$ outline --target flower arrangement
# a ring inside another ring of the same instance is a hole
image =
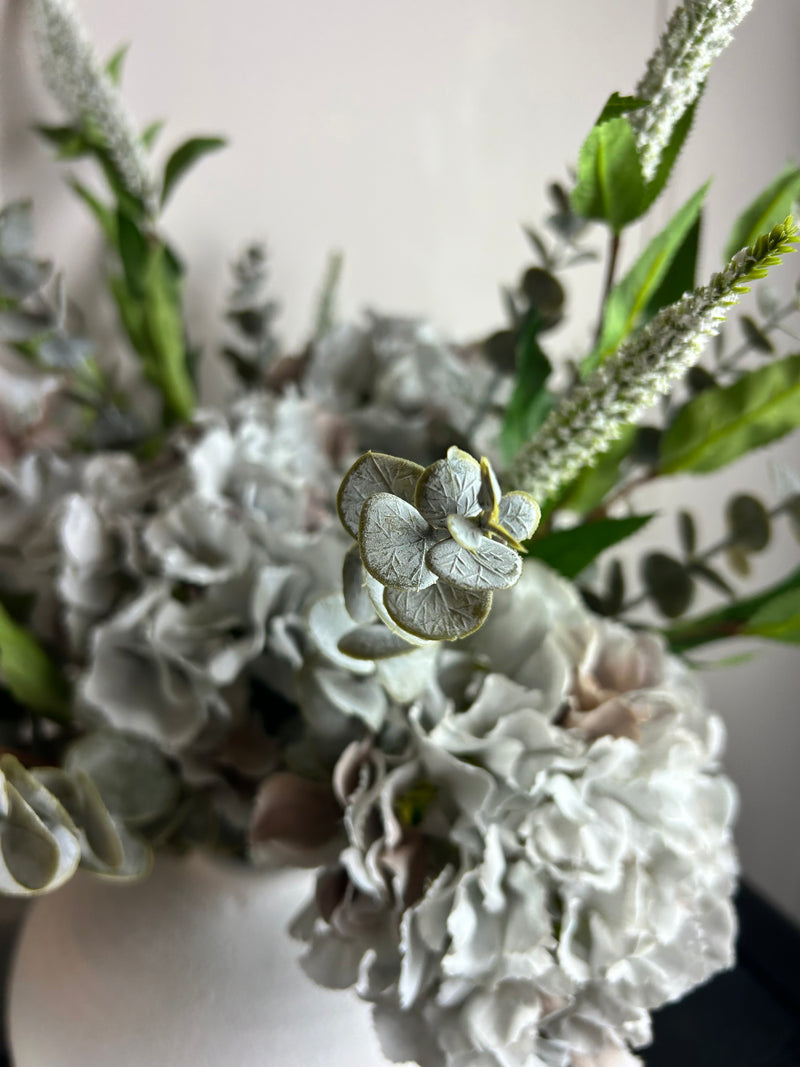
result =
[[[3,701],[0,809],[0,889],[22,897],[57,889],[79,866],[113,879],[146,875],[156,849],[213,848],[256,864],[269,857],[318,869],[316,892],[291,931],[306,944],[304,967],[321,984],[353,988],[370,1003],[386,1056],[430,1067],[573,1067],[606,1050],[647,1045],[651,1012],[732,963],[735,791],[720,769],[725,729],[706,706],[689,661],[693,649],[741,633],[795,644],[800,634],[800,572],[744,598],[711,560],[722,553],[740,573],[781,514],[797,525],[800,494],[792,490],[769,512],[750,494],[731,499],[725,543],[699,551],[691,516],[679,514],[682,556],[652,552],[642,561],[643,595],[627,600],[619,561],[598,585],[597,557],[643,527],[652,516],[619,512],[639,485],[671,471],[713,472],[800,424],[800,356],[776,354],[772,330],[798,307],[762,300],[763,324],[744,316],[747,345],[703,367],[705,346],[750,284],[775,266],[798,239],[788,211],[800,192],[800,170],[788,166],[735,221],[723,269],[702,285],[694,279],[704,186],[676,214],[620,280],[614,274],[621,234],[656,202],[685,143],[707,74],[753,0],[689,0],[675,12],[633,96],[611,95],[580,150],[571,189],[555,186],[559,210],[548,222],[556,241],[530,231],[536,261],[508,297],[509,325],[470,346],[452,346],[428,322],[376,315],[357,325],[337,322],[332,311],[338,264],[333,263],[313,336],[300,352],[284,352],[275,336],[264,248],[251,246],[236,263],[227,317],[234,337],[221,355],[237,385],[229,404],[202,407],[182,299],[183,264],[161,230],[160,209],[191,165],[223,141],[203,136],[180,145],[157,175],[149,157],[159,124],[140,132],[119,94],[122,53],[100,64],[69,0],[30,0],[44,72],[66,121],[38,129],[64,159],[93,158],[107,187],[104,197],[72,178],[72,186],[99,224],[109,250],[108,284],[131,359],[123,374],[86,335],[58,277],[32,253],[32,205],[12,202],[0,212],[0,335],[5,396],[0,405],[0,674]],[[595,344],[558,387],[544,336],[564,315],[563,269],[585,256],[590,225],[609,232],[607,286]],[[698,580],[726,599],[721,608],[687,617]],[[645,601],[659,613],[655,624],[636,616]],[[659,422],[638,422],[663,397]],[[753,369],[744,358],[752,351],[769,357]]]

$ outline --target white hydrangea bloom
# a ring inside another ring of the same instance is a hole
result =
[[[435,1067],[568,1067],[571,1055],[649,1042],[649,1010],[678,997],[732,961],[734,921],[730,897],[737,872],[730,831],[736,804],[732,785],[718,771],[724,728],[707,709],[689,673],[657,644],[591,616],[579,605],[573,587],[531,562],[522,583],[505,595],[518,627],[498,623],[511,642],[502,661],[509,674],[485,673],[498,646],[491,622],[472,639],[470,651],[444,657],[438,684],[413,706],[405,748],[353,745],[340,760],[335,779],[349,841],[338,862],[320,876],[316,902],[298,922],[296,932],[311,943],[305,966],[323,984],[352,984],[375,1005],[376,1021],[388,1054]]]

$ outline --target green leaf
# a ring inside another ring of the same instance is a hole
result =
[[[180,421],[188,421],[193,414],[195,399],[193,386],[186,366],[186,352],[179,286],[175,281],[164,245],[159,245],[151,253],[144,281],[145,315],[149,335],[156,359],[158,383],[162,390],[168,412]]]
[[[123,68],[130,46],[129,44],[125,44],[118,49],[111,57],[106,64],[105,68],[105,72],[115,86],[119,86],[122,80]]]
[[[685,111],[676,124],[669,142],[662,153],[657,169],[651,181],[647,184],[643,200],[642,213],[650,208],[663,190],[667,183],[673,168],[691,130],[695,114],[704,90],[703,86],[692,104]]]
[[[645,194],[645,184],[639,161],[634,134],[628,121],[623,115],[595,125],[581,148],[578,161],[576,186],[571,195],[572,208],[580,217],[607,222],[617,234],[642,213]]]
[[[510,461],[526,441],[530,440],[542,424],[553,405],[554,399],[545,386],[552,369],[551,363],[537,341],[542,322],[540,314],[536,309],[531,309],[525,319],[516,345],[516,372],[514,389],[506,409],[500,439],[505,458]]]
[[[748,373],[729,386],[705,390],[682,407],[662,438],[660,472],[664,474],[685,471],[704,473],[718,469],[751,450],[765,445],[783,436],[800,424],[800,354],[795,354]]]
[[[790,164],[759,194],[736,221],[726,244],[724,255],[726,262],[742,248],[753,244],[761,234],[767,232],[791,213],[793,204],[800,196],[800,168]]]
[[[58,148],[57,159],[76,159],[91,153],[93,149],[81,131],[71,126],[59,126],[39,124],[35,126],[36,132],[51,144]]]
[[[637,428],[631,424],[609,450],[595,460],[593,464],[585,468],[567,489],[557,506],[585,515],[597,507],[618,482],[621,466],[633,447],[637,436]]]
[[[726,508],[726,519],[733,544],[745,552],[752,553],[763,551],[769,543],[771,534],[771,523],[770,518],[763,504],[756,498],[748,494],[738,494],[730,500]]]
[[[708,643],[738,635],[747,634],[780,640],[797,641],[794,621],[797,602],[795,598],[800,591],[800,567],[782,581],[754,596],[734,603],[722,609],[685,622],[664,632],[671,650],[679,654]]]
[[[648,304],[643,316],[643,322],[647,321],[662,308],[676,302],[687,292],[696,288],[696,271],[702,225],[702,211],[701,211],[674,256],[665,277]]]
[[[607,100],[595,124],[598,125],[611,119],[643,108],[648,105],[648,101],[632,96],[622,96],[618,92],[614,92]]]
[[[140,298],[144,296],[150,253],[148,241],[135,222],[125,211],[119,209],[117,216],[118,247],[128,288],[135,297]]]
[[[155,120],[146,127],[141,134],[140,139],[146,149],[151,150],[165,125],[164,120]]]
[[[78,197],[83,201],[95,217],[99,224],[108,243],[113,247],[117,247],[117,224],[114,212],[95,196],[84,184],[73,178],[69,180],[69,184]]]
[[[65,678],[30,632],[14,621],[4,608],[0,605],[0,666],[6,686],[18,702],[25,707],[60,722],[67,722],[70,717],[70,690]]]
[[[687,610],[693,597],[694,586],[690,572],[684,564],[671,556],[661,552],[653,552],[644,557],[641,570],[644,583],[649,595],[655,602],[661,613],[671,618],[679,617]]]
[[[628,273],[612,290],[605,305],[601,335],[594,350],[581,364],[582,375],[588,374],[606,359],[637,327],[648,312],[652,315],[656,296],[667,280],[671,266],[697,223],[709,182],[706,183],[681,207],[662,232],[653,239]],[[686,263],[681,265],[682,282],[686,276]],[[691,271],[693,276],[694,266],[692,262]]]
[[[650,522],[652,514],[616,519],[606,519],[551,533],[540,539],[529,542],[526,546],[529,556],[540,560],[570,580],[579,574],[606,549],[631,536]]]
[[[775,596],[762,605],[752,616],[745,627],[743,633],[794,644],[800,644],[800,589],[792,589]]]
[[[193,165],[206,154],[218,150],[226,145],[226,139],[219,137],[211,137],[206,136],[190,138],[178,147],[170,156],[166,164],[164,175],[161,199],[162,205],[166,203],[178,183]]]

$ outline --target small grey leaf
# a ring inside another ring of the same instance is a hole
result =
[[[408,502],[413,503],[416,484],[424,469],[418,464],[383,453],[367,452],[356,461],[344,477],[337,495],[337,508],[342,523],[353,538],[357,538],[362,508],[367,498],[376,493],[388,492]]]
[[[456,640],[467,636],[479,628],[489,615],[492,599],[492,592],[470,592],[441,582],[420,591],[385,589],[384,603],[388,613],[398,625],[418,637],[430,640]]]
[[[373,672],[373,664],[352,658],[339,650],[339,640],[353,628],[353,621],[346,608],[341,595],[335,593],[322,596],[313,603],[308,611],[307,618],[308,629],[317,649],[335,665],[355,674],[368,674]]]
[[[450,538],[433,546],[427,554],[428,568],[443,581],[462,589],[477,591],[484,591],[511,588],[520,578],[522,567],[521,558],[515,550],[504,544],[484,537],[478,551],[470,551]]]
[[[426,552],[431,546],[434,533],[413,505],[402,499],[389,493],[375,493],[367,499],[362,509],[358,539],[362,562],[369,573],[384,585],[395,588],[421,589],[433,584],[437,580],[425,563]]]
[[[416,647],[425,647],[430,644],[429,640],[414,635],[394,621],[388,612],[384,603],[385,587],[368,573],[365,569],[364,576],[365,588],[378,617],[389,629]]]
[[[466,549],[472,552],[477,552],[485,538],[485,534],[475,520],[467,518],[455,512],[447,517],[447,528],[453,540]]]
[[[46,315],[11,309],[0,311],[0,341],[11,343],[25,342],[46,332],[52,328],[54,324],[52,318]]]
[[[41,360],[46,366],[56,368],[75,368],[86,362],[95,352],[95,344],[84,338],[72,338],[60,332],[56,332],[44,339],[38,347],[38,353]]]
[[[341,652],[356,659],[375,661],[415,652],[415,647],[403,638],[380,623],[375,623],[354,629],[345,634],[338,642],[338,647]]]
[[[43,286],[49,277],[53,266],[47,262],[38,262],[23,256],[10,256],[6,258],[0,258],[0,295],[11,299],[22,300],[36,292]]]
[[[346,608],[353,620],[358,623],[368,623],[374,620],[376,616],[375,610],[365,587],[364,568],[361,559],[358,544],[351,547],[346,554],[343,565],[343,590]]]
[[[33,241],[32,201],[26,200],[9,203],[0,213],[0,248],[4,256],[24,256],[30,251]]]
[[[414,502],[421,515],[434,527],[445,527],[449,515],[456,513],[469,517],[479,514],[481,510],[479,500],[482,484],[480,464],[471,455],[452,446],[448,451],[446,459],[437,461],[423,471],[417,484]]]
[[[528,494],[522,491],[513,491],[503,496],[500,503],[497,521],[497,525],[508,532],[518,543],[530,539],[538,526],[541,516],[541,511],[537,502]]]

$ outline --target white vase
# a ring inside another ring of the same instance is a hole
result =
[[[368,1006],[351,993],[319,989],[296,962],[302,948],[287,935],[287,925],[313,887],[311,872],[282,869],[255,873],[196,854],[185,861],[160,857],[149,880],[131,885],[116,885],[81,874],[55,893],[40,898],[32,908],[19,942],[10,985],[8,1012],[9,1037],[14,1067],[387,1067],[370,1022]]]
[[[160,856],[150,879],[130,885],[114,884],[80,873],[63,888],[34,902],[17,946],[9,990],[8,1027],[13,1067],[388,1067],[372,1028],[368,1007],[351,992],[322,990],[305,975],[297,961],[301,947],[288,936],[287,926],[313,888],[312,872],[283,869],[258,872],[216,861],[199,853],[183,860]],[[577,1058],[573,1067],[622,1067],[641,1062],[616,1050],[599,1058]]]

